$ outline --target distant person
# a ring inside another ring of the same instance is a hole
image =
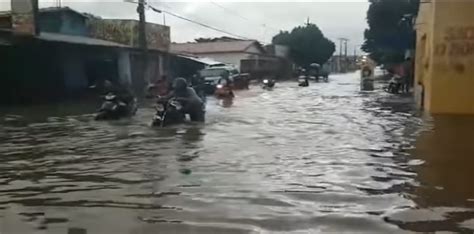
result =
[[[147,97],[150,98],[157,96],[165,96],[169,93],[170,89],[168,84],[167,77],[168,76],[164,75],[157,80],[153,83],[148,86],[147,89]]]

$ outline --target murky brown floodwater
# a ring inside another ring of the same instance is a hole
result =
[[[474,229],[474,146],[474,119],[442,117],[432,119],[416,117],[408,98],[392,97],[381,92],[360,93],[357,75],[334,75],[329,84],[313,84],[308,88],[297,88],[295,83],[280,83],[274,91],[263,91],[258,87],[240,93],[231,107],[227,109],[211,98],[208,104],[208,122],[204,125],[190,125],[164,129],[153,129],[148,126],[153,113],[151,106],[143,107],[134,119],[115,122],[93,122],[90,116],[95,106],[83,105],[46,106],[24,110],[4,110],[0,123],[0,233],[171,233],[324,232],[339,232],[462,231],[470,232]]]

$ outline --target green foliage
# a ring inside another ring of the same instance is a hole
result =
[[[416,42],[416,35],[413,26],[413,22],[419,9],[419,0],[370,0],[370,6],[367,15],[367,20],[369,27],[364,34],[365,38],[365,42],[361,49],[370,54],[370,57],[380,64],[398,62],[404,58],[404,54],[407,49],[413,49]]]
[[[290,54],[295,63],[301,66],[306,67],[312,63],[325,64],[335,51],[335,44],[323,35],[320,29],[314,24],[307,24],[307,25],[294,28],[291,32],[285,31],[281,31],[278,35],[274,36],[272,42],[274,44],[287,45],[290,49]]]

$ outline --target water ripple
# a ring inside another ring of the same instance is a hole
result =
[[[450,215],[434,216],[431,210],[418,211],[426,220],[415,220],[410,212],[417,212],[417,206],[428,206],[426,200],[420,201],[420,192],[431,191],[432,187],[419,178],[419,168],[428,165],[423,158],[410,158],[420,132],[422,122],[410,108],[411,104],[405,100],[402,104],[395,103],[381,92],[361,93],[355,74],[333,76],[330,83],[312,84],[307,88],[297,88],[294,82],[278,83],[274,91],[263,91],[257,86],[248,91],[239,92],[231,107],[225,107],[218,101],[210,98],[208,104],[208,122],[204,125],[184,125],[163,129],[149,128],[149,122],[153,112],[152,103],[144,103],[137,116],[132,119],[108,122],[91,121],[92,113],[53,115],[42,108],[38,110],[33,109],[22,115],[11,113],[0,118],[0,212],[7,229],[15,233],[26,233],[46,229],[57,234],[70,225],[79,233],[155,233],[157,229],[164,232],[223,233],[275,232],[397,232],[401,229],[419,231],[434,231],[438,230],[467,231],[473,211],[445,210],[439,213]],[[436,186],[441,192],[447,186]]]

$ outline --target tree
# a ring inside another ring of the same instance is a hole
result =
[[[297,65],[305,67],[312,63],[324,64],[329,60],[335,51],[335,43],[325,37],[319,28],[314,24],[307,24],[304,26],[295,27],[291,32],[286,31],[282,31],[271,39],[274,44],[287,45],[290,49],[290,55],[291,57]]]
[[[369,27],[364,33],[365,41],[362,47],[364,51],[369,53],[370,57],[380,64],[401,62],[404,58],[405,51],[409,49],[414,49],[416,41],[416,35],[413,26],[413,21],[418,11],[419,5],[419,0],[370,0],[370,6],[367,15],[367,20]]]

